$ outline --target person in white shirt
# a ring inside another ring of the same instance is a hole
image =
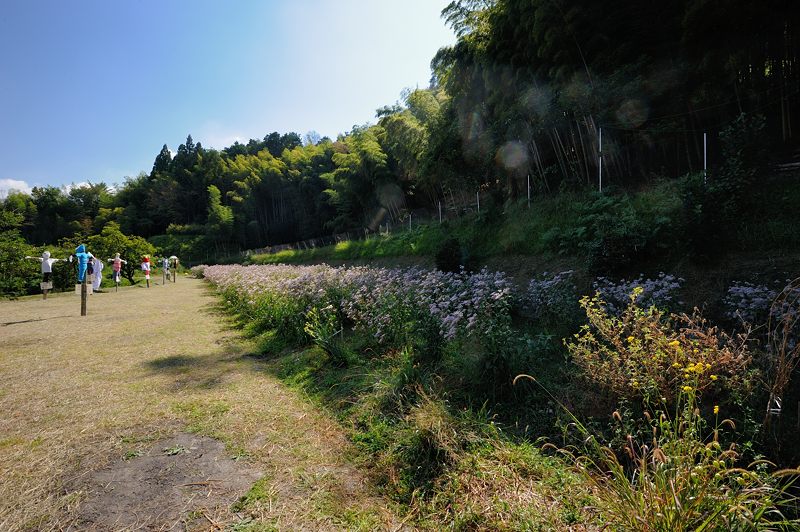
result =
[[[65,261],[66,259],[51,258],[49,251],[44,251],[41,257],[25,256],[26,259],[31,259],[41,261],[42,284],[43,296],[45,300],[49,289],[52,289],[52,265],[60,260]],[[49,288],[45,288],[46,285]]]

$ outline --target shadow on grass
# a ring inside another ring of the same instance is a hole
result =
[[[167,356],[145,362],[145,365],[154,370],[163,370],[173,368],[180,368],[189,367],[197,365],[200,359],[181,355],[176,355],[172,356]]]
[[[252,360],[254,352],[236,340],[228,342],[219,342],[221,349],[205,355],[180,354],[161,357],[142,362],[142,366],[146,369],[148,375],[160,374],[172,380],[166,385],[169,390],[196,389],[208,390],[222,385],[227,381],[226,377],[231,374],[247,367],[242,365],[242,360]]]
[[[66,315],[64,316],[57,316],[46,318],[31,319],[25,320],[5,322],[0,322],[0,326],[7,326],[26,323],[45,321],[53,319],[68,318],[73,316]]]

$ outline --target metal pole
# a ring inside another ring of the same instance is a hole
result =
[[[480,201],[479,192],[476,192],[477,208],[477,212],[479,215],[480,211]]]
[[[602,192],[602,170],[603,166],[602,145],[602,128],[599,128],[599,192],[603,193]]]
[[[531,191],[530,178],[530,174],[528,174],[527,177],[527,205],[530,209]]]
[[[441,205],[441,201],[438,202],[439,219],[440,225],[442,222],[442,214]]]
[[[409,230],[411,230],[412,226],[412,219],[413,213],[409,212]]]
[[[703,158],[704,180],[704,184],[707,180],[707,134],[705,131],[703,134]]]

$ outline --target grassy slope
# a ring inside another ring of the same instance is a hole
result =
[[[289,250],[269,255],[256,255],[249,258],[249,262],[262,264],[327,262],[331,264],[431,265],[441,242],[450,237],[458,239],[478,265],[505,272],[523,283],[542,271],[576,270],[583,279],[585,289],[593,275],[610,273],[590,270],[585,256],[573,246],[564,245],[565,236],[581,230],[580,206],[596,196],[583,193],[565,193],[535,200],[529,210],[524,202],[508,205],[502,214],[483,213],[479,218],[473,214],[441,225],[434,224],[362,241],[344,242],[334,246],[308,250]],[[800,173],[782,173],[763,180],[750,192],[745,210],[723,252],[701,261],[692,259],[684,234],[679,229],[683,215],[681,194],[677,182],[658,183],[630,196],[630,202],[639,218],[650,224],[660,220],[665,230],[653,239],[660,247],[657,253],[642,256],[632,264],[612,273],[618,276],[635,276],[641,273],[670,272],[687,277],[689,302],[703,306],[704,302],[718,297],[729,281],[739,279],[768,280],[800,275],[800,232],[797,228],[797,215],[800,211]]]

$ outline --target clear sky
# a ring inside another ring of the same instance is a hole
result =
[[[375,109],[397,101],[404,87],[427,87],[430,76],[430,60],[441,46],[452,44],[456,39],[438,15],[449,0],[131,0],[120,2],[105,0],[10,0],[4,3],[0,20],[0,189],[91,182],[114,184],[150,168],[163,143],[173,150],[190,134],[205,147],[223,148],[234,142],[263,137],[272,131],[305,133],[312,130],[333,138],[355,125],[374,121]]]

